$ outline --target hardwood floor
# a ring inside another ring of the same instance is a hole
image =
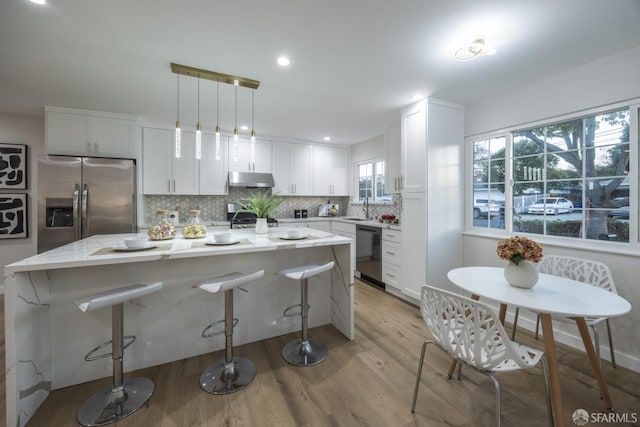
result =
[[[146,427],[249,426],[495,426],[495,403],[493,386],[485,376],[464,368],[462,381],[446,379],[449,358],[430,345],[425,360],[421,387],[415,414],[411,413],[410,408],[421,345],[427,333],[418,309],[366,284],[357,281],[355,302],[356,322],[356,339],[349,343],[332,325],[311,329],[310,335],[325,342],[329,349],[329,356],[322,364],[308,368],[294,368],[282,360],[280,349],[294,334],[236,347],[235,354],[252,358],[258,372],[253,382],[245,389],[227,396],[213,396],[201,391],[198,382],[200,372],[216,359],[224,356],[222,351],[125,374],[145,376],[155,381],[156,392],[144,408],[114,425]],[[502,420],[504,426],[547,426],[547,421],[542,372],[537,369],[498,375],[502,396]],[[595,413],[603,409],[585,353],[558,345],[566,425],[572,425],[571,414],[579,407]],[[110,383],[110,377],[101,380],[54,391],[34,416],[28,426],[74,426],[76,411],[85,399],[99,388]],[[640,413],[640,375],[623,368],[614,369],[606,362],[604,371],[614,403],[619,412]],[[525,331],[518,331],[519,341],[542,349],[542,344]],[[4,378],[0,393],[4,393]]]

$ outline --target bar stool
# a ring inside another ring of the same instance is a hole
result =
[[[208,393],[219,395],[232,393],[245,387],[252,381],[256,373],[256,366],[250,359],[233,356],[233,328],[239,320],[233,317],[233,289],[243,284],[256,280],[264,275],[264,269],[250,273],[234,272],[208,279],[192,286],[212,293],[225,292],[225,319],[208,325],[202,332],[202,338],[209,338],[224,333],[226,338],[225,345],[225,358],[218,360],[205,369],[200,377],[201,388]],[[224,322],[225,326],[224,331],[212,332],[213,326]]]
[[[285,309],[283,313],[285,317],[301,316],[302,320],[302,324],[301,339],[296,339],[286,344],[282,350],[282,355],[285,361],[293,365],[303,367],[316,365],[324,360],[328,356],[328,351],[326,345],[316,340],[312,340],[308,338],[308,278],[332,269],[336,262],[332,261],[322,265],[310,264],[300,265],[279,271],[279,274],[288,278],[296,280],[301,280],[301,304],[296,304]],[[301,306],[300,312],[290,314],[290,310]]]
[[[124,302],[160,291],[163,285],[162,281],[150,284],[132,284],[104,292],[90,295],[73,301],[81,311],[86,312],[110,306],[112,307],[112,339],[96,347],[85,356],[84,361],[93,361],[111,356],[113,361],[112,386],[103,388],[84,402],[77,413],[77,422],[85,426],[101,426],[115,422],[133,413],[145,404],[154,392],[154,383],[146,378],[130,378],[123,381],[123,351],[135,341],[136,336],[123,336],[123,308]],[[93,354],[111,344],[113,352],[97,355]]]

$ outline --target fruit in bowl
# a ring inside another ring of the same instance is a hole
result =
[[[396,216],[392,214],[384,214],[380,217],[382,221],[382,222],[389,223],[391,223],[395,221],[396,220]]]

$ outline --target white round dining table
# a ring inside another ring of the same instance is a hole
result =
[[[620,316],[632,310],[630,303],[620,296],[600,288],[569,279],[547,274],[539,274],[539,280],[533,288],[527,289],[518,288],[508,284],[504,276],[504,269],[499,267],[469,266],[454,269],[448,272],[447,277],[453,284],[470,293],[474,299],[485,298],[501,303],[499,318],[504,321],[507,305],[525,308],[539,314],[543,332],[543,337],[548,368],[554,418],[557,426],[564,427],[565,423],[559,374],[552,323],[552,315],[557,315],[574,318],[584,344],[606,410],[612,410],[613,405],[584,317],[611,317]],[[452,363],[449,374],[453,372],[456,364]]]

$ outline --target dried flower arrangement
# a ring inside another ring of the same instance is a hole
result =
[[[532,240],[522,236],[515,236],[499,242],[497,248],[497,255],[502,259],[510,261],[517,265],[523,260],[535,262],[539,262],[543,256],[543,250],[541,245]]]

